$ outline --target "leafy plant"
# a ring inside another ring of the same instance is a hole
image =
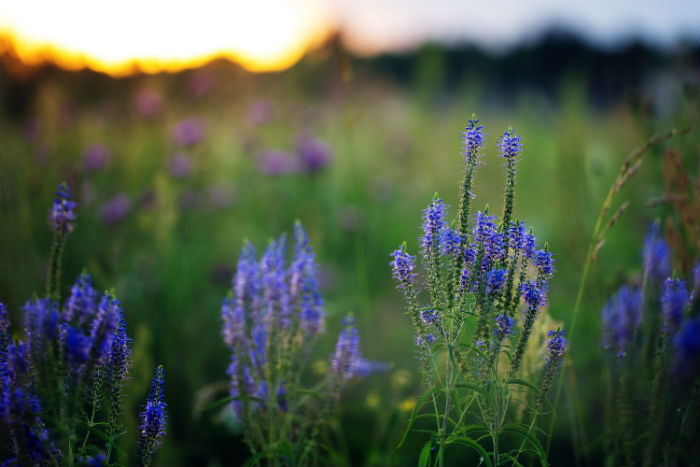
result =
[[[540,310],[546,305],[550,280],[554,272],[553,256],[546,246],[538,250],[535,237],[523,222],[513,219],[517,167],[522,148],[521,138],[510,128],[498,141],[498,147],[505,162],[506,179],[503,214],[500,222],[485,209],[472,215],[473,183],[484,139],[483,128],[474,116],[469,122],[463,136],[463,154],[465,161],[457,219],[448,225],[446,207],[437,194],[424,213],[420,240],[422,263],[426,272],[427,288],[424,294],[416,278],[416,259],[407,252],[405,243],[393,252],[391,264],[394,277],[404,297],[415,328],[415,343],[419,350],[426,390],[419,399],[399,446],[404,443],[418,417],[433,418],[435,426],[420,454],[419,465],[444,465],[446,449],[458,446],[474,451],[482,462],[488,465],[521,464],[524,456],[533,456],[541,464],[547,464],[546,456],[538,435],[537,418],[546,411],[546,396],[563,362],[567,344],[563,329],[550,330],[544,366],[538,383],[521,378],[523,357]],[[519,404],[528,409],[529,424],[517,420],[514,409]],[[425,404],[433,409],[432,415],[418,413]]]
[[[60,305],[60,258],[68,235],[75,227],[77,203],[73,201],[68,187],[61,184],[49,214],[49,223],[55,235],[47,275],[47,288],[45,297],[29,299],[23,309],[24,341],[12,337],[7,309],[0,302],[0,432],[2,439],[0,454],[4,465],[109,465],[114,451],[119,449],[117,441],[126,433],[121,422],[125,386],[131,362],[131,348],[120,303],[113,293],[107,292],[100,297],[87,273],[83,273],[72,287],[68,298]],[[142,465],[149,465],[154,454],[165,436],[165,404],[163,400],[163,369],[159,366],[153,384],[157,391],[150,396],[142,415],[139,459]]]

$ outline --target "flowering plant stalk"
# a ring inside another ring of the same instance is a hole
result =
[[[242,424],[245,440],[251,452],[250,464],[277,465],[318,465],[324,458],[319,449],[331,450],[323,444],[333,411],[343,389],[350,380],[382,369],[384,365],[364,359],[359,348],[359,335],[351,317],[346,317],[325,377],[310,389],[304,386],[301,375],[315,342],[325,331],[325,313],[316,273],[315,256],[310,247],[308,236],[298,221],[294,228],[294,252],[291,264],[285,262],[286,236],[270,242],[262,257],[257,261],[253,245],[248,241],[243,245],[229,295],[224,299],[221,310],[223,322],[222,334],[224,341],[231,351],[231,361],[228,371],[230,378],[230,404],[234,415]]]
[[[602,344],[606,352],[606,378],[607,382],[605,450],[611,465],[688,465],[697,465],[700,459],[696,443],[699,427],[700,368],[700,260],[691,272],[690,283],[672,274],[670,248],[662,237],[658,224],[651,227],[644,246],[644,274],[641,286],[635,288],[624,284],[607,302],[602,313],[603,330]]]
[[[3,465],[107,465],[112,463],[118,439],[125,434],[121,421],[125,385],[131,363],[131,340],[127,337],[122,307],[113,293],[107,292],[100,296],[87,273],[83,273],[71,288],[69,297],[60,306],[60,258],[67,236],[75,227],[77,203],[73,201],[68,187],[64,183],[59,188],[48,220],[55,236],[48,267],[46,297],[29,299],[23,309],[24,340],[12,337],[8,309],[0,302],[0,445],[0,457]],[[143,421],[139,443],[147,445],[139,459],[147,466],[165,434],[164,415],[158,433],[149,431],[152,421]],[[162,376],[160,397],[162,401]]]
[[[446,204],[436,195],[424,212],[420,254],[427,278],[427,289],[424,294],[416,278],[416,257],[409,254],[405,243],[393,252],[391,264],[397,286],[402,292],[415,329],[415,344],[418,350],[426,390],[418,400],[399,446],[404,443],[416,419],[426,417],[434,419],[435,428],[420,453],[419,465],[444,465],[447,450],[460,446],[474,451],[487,465],[520,464],[523,456],[532,456],[545,466],[547,460],[536,430],[537,417],[546,412],[546,397],[563,362],[567,344],[563,329],[550,331],[543,371],[539,383],[522,379],[522,365],[528,342],[540,311],[546,305],[550,280],[554,272],[553,256],[546,246],[538,250],[532,231],[524,223],[513,218],[517,168],[522,149],[521,138],[510,128],[498,140],[500,155],[504,161],[506,180],[503,212],[501,222],[486,210],[472,213],[473,185],[485,137],[479,121],[474,117],[469,121],[463,136],[463,155],[465,163],[457,219],[448,225]],[[519,403],[529,408],[530,424],[513,420],[511,407]],[[515,401],[515,390],[529,391],[522,400]],[[417,414],[424,405],[432,406],[433,414]]]

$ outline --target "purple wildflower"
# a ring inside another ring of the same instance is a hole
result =
[[[654,223],[650,227],[646,237],[643,251],[645,274],[649,280],[659,284],[669,277],[671,269],[670,260],[670,250],[662,234],[658,223]]]
[[[688,306],[690,298],[690,294],[688,291],[686,282],[682,280],[668,278],[665,282],[663,292],[661,297],[663,321],[667,332],[676,332],[680,326],[686,306]]]
[[[521,286],[521,292],[524,299],[530,310],[537,310],[540,306],[544,304],[546,298],[542,289],[533,281],[528,281]]]
[[[332,155],[330,148],[324,143],[304,131],[296,137],[296,147],[299,158],[301,169],[307,173],[315,173],[327,166],[331,159]]]
[[[70,296],[66,301],[64,306],[62,320],[67,323],[76,323],[80,325],[87,323],[94,318],[97,307],[98,292],[94,289],[92,279],[90,275],[86,273],[82,273],[71,288]]]
[[[421,310],[420,313],[421,320],[428,325],[432,325],[436,323],[441,315],[436,310],[430,309],[428,310]]]
[[[700,318],[696,318],[692,319],[687,319],[677,334],[673,338],[675,362],[673,368],[674,372],[685,377],[691,376],[698,373],[698,356],[700,352]]]
[[[181,121],[175,125],[171,133],[172,140],[179,146],[191,146],[201,141],[205,136],[205,128],[203,122],[198,118],[192,117]]]
[[[51,228],[57,233],[63,234],[71,232],[75,226],[74,222],[77,218],[75,211],[79,203],[73,202],[69,186],[63,182],[57,190],[52,207],[49,211],[49,223]]]
[[[101,364],[104,363],[109,356],[115,335],[122,320],[123,312],[118,299],[106,293],[105,293],[100,301],[95,318],[90,329],[89,339],[90,353],[90,357]]]
[[[405,250],[405,246],[402,245],[392,253],[393,259],[390,263],[392,270],[393,276],[397,283],[397,287],[403,289],[410,289],[413,285],[415,275],[414,271],[415,267],[415,257],[408,254]]]
[[[276,396],[277,396],[277,401],[278,405],[282,411],[287,412],[289,408],[287,401],[287,395],[284,384],[283,382],[279,384]]]
[[[80,330],[72,327],[68,327],[66,333],[64,345],[67,361],[71,369],[78,372],[79,367],[87,361],[89,357],[89,347],[90,341],[88,337]]]
[[[319,291],[319,286],[317,278],[316,265],[314,260],[315,256],[310,247],[308,236],[300,222],[296,222],[294,227],[295,253],[290,272],[290,293],[292,301],[298,300],[299,306],[301,327],[306,336],[313,336],[323,331],[324,327],[324,320],[323,301]]]
[[[24,328],[27,341],[31,350],[32,358],[37,359],[42,359],[46,357],[46,353],[50,348],[51,344],[58,336],[58,319],[57,304],[53,301],[47,298],[29,300],[25,305],[23,309],[25,313],[24,318]]]
[[[344,381],[357,377],[363,377],[386,369],[386,365],[382,363],[370,361],[363,358],[361,352],[359,345],[359,334],[350,317],[346,317],[344,320],[345,329],[341,330],[334,352],[331,357],[331,370],[332,374]]]
[[[499,339],[502,339],[511,334],[513,327],[514,323],[513,319],[505,314],[501,314],[494,319],[496,327],[493,331],[495,336]]]
[[[274,110],[270,101],[263,99],[257,99],[249,105],[246,111],[246,120],[250,125],[255,126],[263,125],[271,121],[274,115]]]
[[[137,113],[143,117],[150,118],[154,118],[162,111],[163,105],[163,99],[161,95],[154,91],[149,89],[144,89],[139,91],[134,95],[133,104]]]
[[[487,279],[487,294],[494,294],[499,292],[505,281],[506,277],[506,271],[503,269],[494,269],[489,271]]]
[[[156,369],[152,385],[152,387],[143,410],[140,415],[139,438],[138,444],[139,452],[139,458],[144,466],[150,465],[153,456],[161,445],[166,435],[167,417],[166,404],[164,400],[164,370],[161,364]]]
[[[110,150],[104,145],[99,143],[95,143],[88,146],[83,153],[83,167],[88,172],[96,171],[104,167],[110,159]]]
[[[512,159],[517,158],[521,155],[522,145],[521,139],[512,128],[504,133],[504,135],[498,139],[497,146],[500,152],[500,155],[506,159]]]
[[[553,256],[551,252],[544,249],[540,249],[542,250],[537,250],[535,258],[535,264],[537,268],[539,275],[544,278],[550,277],[554,273]]]
[[[461,251],[460,247],[462,243],[463,237],[458,231],[448,228],[443,228],[439,234],[439,254],[445,256],[457,256]]]
[[[222,329],[222,334],[227,345],[231,346],[243,343],[245,339],[246,326],[246,307],[257,298],[258,274],[254,248],[250,242],[246,242],[242,248],[233,282],[233,297],[224,299],[221,310],[224,325]]]
[[[422,225],[423,234],[420,239],[421,248],[423,253],[426,257],[430,254],[434,247],[438,248],[439,238],[439,234],[445,226],[445,219],[447,211],[441,199],[435,197],[429,206],[423,212],[423,227]]]
[[[129,197],[123,193],[119,193],[113,197],[101,206],[99,212],[99,217],[102,223],[106,225],[113,225],[118,223],[125,218],[131,209],[131,201]]]
[[[227,373],[231,378],[229,391],[230,397],[235,398],[232,402],[232,407],[236,416],[241,416],[243,412],[243,397],[256,395],[256,384],[254,379],[248,366],[240,362],[238,355],[234,352],[231,357],[231,361]]]
[[[171,176],[175,178],[184,178],[188,177],[192,173],[194,166],[191,158],[187,154],[183,153],[179,153],[174,155],[169,159],[168,164],[168,170]]]
[[[468,160],[472,157],[476,157],[477,153],[484,143],[483,126],[478,124],[479,120],[477,119],[468,120],[468,123],[463,134],[463,156]]]
[[[286,244],[285,236],[282,236],[277,240],[270,243],[263,256],[260,261],[259,265],[262,282],[262,297],[261,308],[263,319],[269,330],[275,325],[273,321],[278,320],[279,325],[284,329],[288,328],[291,323],[291,312],[292,312],[288,287],[286,283],[287,273],[284,263],[284,256]]]
[[[618,292],[608,301],[603,309],[603,346],[607,349],[612,349],[616,351],[619,358],[626,354],[628,345],[633,338],[642,320],[642,300],[641,291],[637,289],[632,289],[626,286],[622,286]]]
[[[257,157],[259,171],[264,174],[276,176],[297,173],[299,170],[298,163],[292,154],[283,151],[275,150],[268,150],[260,153]]]
[[[698,261],[692,270],[693,287],[696,299],[699,294],[700,296],[700,261]]]
[[[567,341],[564,330],[551,331],[551,329],[548,333],[549,339],[547,343],[547,353],[546,362],[560,362],[566,352],[567,346]]]

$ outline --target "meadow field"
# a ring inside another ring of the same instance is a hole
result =
[[[385,364],[375,375],[347,381],[328,435],[335,449],[328,463],[363,465],[415,465],[428,436],[416,430],[396,449],[423,388],[413,328],[391,274],[390,253],[405,240],[408,251],[418,254],[422,212],[437,192],[456,216],[463,163],[462,134],[474,114],[486,129],[483,155],[475,173],[473,211],[503,212],[505,167],[496,142],[512,127],[523,141],[512,218],[526,220],[540,244],[553,253],[556,269],[535,334],[560,327],[569,330],[592,234],[600,209],[627,155],[655,136],[690,127],[689,131],[648,147],[640,167],[615,197],[608,216],[629,201],[594,257],[562,368],[563,386],[557,406],[542,417],[543,432],[553,423],[552,436],[546,447],[551,465],[624,465],[610,455],[604,421],[606,385],[602,309],[622,283],[641,284],[644,274],[642,252],[649,225],[658,220],[671,250],[677,277],[689,277],[699,255],[699,113],[697,80],[679,78],[661,89],[650,87],[595,102],[596,89],[584,75],[568,74],[545,94],[535,87],[515,89],[505,97],[486,92],[488,83],[475,80],[445,89],[428,77],[400,84],[384,75],[305,62],[283,73],[252,75],[220,62],[175,74],[139,75],[117,79],[88,72],[37,74],[11,89],[7,86],[0,128],[0,299],[9,311],[12,335],[20,336],[24,301],[42,293],[52,240],[46,216],[58,184],[66,181],[78,202],[76,227],[66,240],[61,277],[64,298],[81,271],[88,270],[98,290],[112,290],[123,306],[127,332],[133,339],[133,358],[124,410],[124,428],[133,434],[157,362],[165,368],[168,434],[154,465],[240,465],[250,458],[241,423],[228,404],[215,403],[228,396],[230,350],[221,337],[221,305],[231,286],[242,244],[247,239],[262,253],[269,241],[285,233],[291,238],[296,219],[304,225],[318,266],[318,280],[325,305],[325,331],[309,354],[300,378],[311,380],[325,372],[345,315],[353,313],[364,357]],[[134,463],[135,437],[125,435],[112,462]],[[480,460],[456,450],[444,461],[448,466]],[[694,415],[682,431],[690,437],[698,433],[697,400]],[[697,448],[676,462],[683,466],[700,459]],[[689,385],[698,384],[697,357]],[[418,273],[417,285],[427,279]]]

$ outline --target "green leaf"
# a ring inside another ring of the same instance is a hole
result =
[[[425,402],[426,399],[442,389],[442,388],[434,386],[422,395],[420,397],[417,401],[414,407],[406,428],[399,443],[396,448],[397,449],[401,447],[404,443],[411,429],[416,418],[418,412]]]
[[[525,380],[521,379],[514,378],[512,379],[507,380],[507,384],[512,384],[525,386],[533,390],[537,393],[541,392],[540,391],[535,385]]]
[[[530,433],[528,428],[521,424],[513,423],[505,425],[502,429],[502,433],[513,433],[521,436],[524,440],[528,441],[533,448],[535,453],[538,457],[542,466],[547,466],[548,463],[544,449],[537,437]]]
[[[430,460],[432,444],[432,440],[429,440],[424,446],[421,451],[418,462],[418,467],[427,467]]]
[[[462,443],[470,447],[478,453],[481,457],[481,461],[486,463],[488,467],[493,467],[493,465],[489,455],[483,447],[476,442],[470,438],[462,437],[456,439],[452,442]]]

